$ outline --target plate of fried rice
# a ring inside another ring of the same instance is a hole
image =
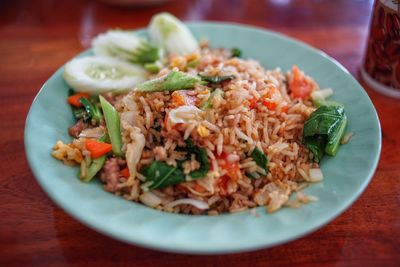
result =
[[[365,91],[344,67],[321,51],[282,35],[262,29],[233,24],[204,22],[184,24],[170,14],[162,13],[154,16],[146,29],[135,31],[111,30],[94,37],[91,48],[66,63],[45,83],[33,102],[26,121],[25,144],[28,161],[37,180],[53,201],[75,218],[89,227],[116,239],[140,246],[173,252],[206,254],[245,251],[269,247],[299,238],[327,224],[351,205],[367,186],[377,166],[381,148],[380,124],[374,107]]]

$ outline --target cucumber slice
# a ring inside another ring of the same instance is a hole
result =
[[[112,30],[99,35],[92,41],[92,45],[93,49],[95,55],[113,57],[117,58],[134,63],[144,65],[144,64],[153,63],[161,59],[163,55],[162,50],[145,39],[137,36],[137,35],[131,32],[118,30]]]
[[[118,92],[122,92],[134,88],[135,85],[146,80],[146,71],[142,67],[124,62],[113,58],[91,56],[89,57],[78,58],[70,61],[66,64],[63,76],[68,85],[77,91],[82,92],[95,93],[102,93],[111,91]]]
[[[149,35],[151,40],[157,44],[161,46],[168,52],[174,54],[181,55],[193,52],[200,48],[197,41],[187,26],[178,19],[172,15],[168,13],[160,13],[153,16],[153,17],[148,28]]]

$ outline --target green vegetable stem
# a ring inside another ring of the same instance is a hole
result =
[[[79,174],[80,179],[84,182],[88,182],[92,180],[99,171],[101,170],[105,163],[107,156],[108,155],[104,155],[92,160],[91,164],[87,167],[86,166],[86,171],[85,175],[82,175],[82,173]],[[107,134],[104,134],[102,137],[98,138],[98,141],[105,142],[107,139]]]
[[[103,111],[107,130],[111,141],[113,152],[116,156],[122,157],[123,156],[122,147],[122,141],[120,127],[120,120],[118,112],[115,109],[104,97],[100,95],[99,97],[101,106]]]

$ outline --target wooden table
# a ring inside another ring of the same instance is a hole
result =
[[[308,266],[334,265],[339,266],[393,266],[400,263],[400,101],[388,98],[366,88],[379,114],[383,132],[383,149],[378,169],[371,183],[356,203],[347,211],[325,227],[299,240],[273,248],[247,253],[216,256],[192,256],[163,253],[128,245],[111,239],[89,229],[72,218],[52,203],[36,182],[29,168],[24,154],[23,137],[24,122],[31,102],[41,86],[56,69],[77,53],[88,46],[92,37],[106,29],[118,27],[131,29],[146,26],[151,16],[159,11],[169,11],[184,20],[212,20],[244,23],[263,27],[280,32],[299,39],[322,50],[342,63],[355,77],[359,77],[358,72],[368,32],[368,24],[373,1],[334,0],[272,0],[268,1],[236,0],[199,0],[173,1],[161,6],[124,9],[109,6],[93,1],[78,0],[62,1],[53,0],[33,1],[0,1],[0,119],[1,125],[0,138],[1,146],[0,163],[0,266],[58,266],[95,264],[99,266],[117,265],[148,266],[243,266],[297,265]]]

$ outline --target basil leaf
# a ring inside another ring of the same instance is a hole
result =
[[[235,79],[235,77],[234,75],[220,76],[206,76],[199,74],[199,77],[204,81],[213,84],[218,84],[222,82],[223,81]]]
[[[263,168],[267,174],[269,171],[267,164],[268,164],[268,159],[264,153],[257,147],[256,146],[250,155],[259,167]],[[254,175],[250,173],[246,173],[247,176],[252,179],[256,179]]]
[[[189,75],[185,73],[178,71],[171,71],[169,74],[147,81],[140,84],[136,86],[135,91],[138,92],[150,92],[171,91],[182,90],[186,89],[190,89],[194,88],[196,84],[200,83],[201,81],[199,77]]]
[[[183,172],[179,168],[171,166],[163,162],[159,161],[153,161],[150,165],[145,167],[141,170],[141,174],[146,177],[146,182],[152,181],[153,183],[149,187],[149,189],[155,189],[164,188],[168,186],[185,182],[185,176]]]
[[[321,106],[310,115],[309,119],[305,122],[303,132],[303,141],[306,146],[314,155],[317,162],[319,162],[325,153],[331,156],[335,156],[338,150],[340,143],[340,141],[344,134],[347,123],[347,118],[344,112],[343,106],[335,105],[331,105],[329,106]]]
[[[205,149],[204,148],[200,148],[194,145],[192,140],[188,139],[186,140],[187,150],[189,155],[194,154],[196,159],[200,164],[200,168],[189,173],[189,176],[194,179],[204,178],[207,174],[210,168],[210,164],[209,163],[207,154]]]

